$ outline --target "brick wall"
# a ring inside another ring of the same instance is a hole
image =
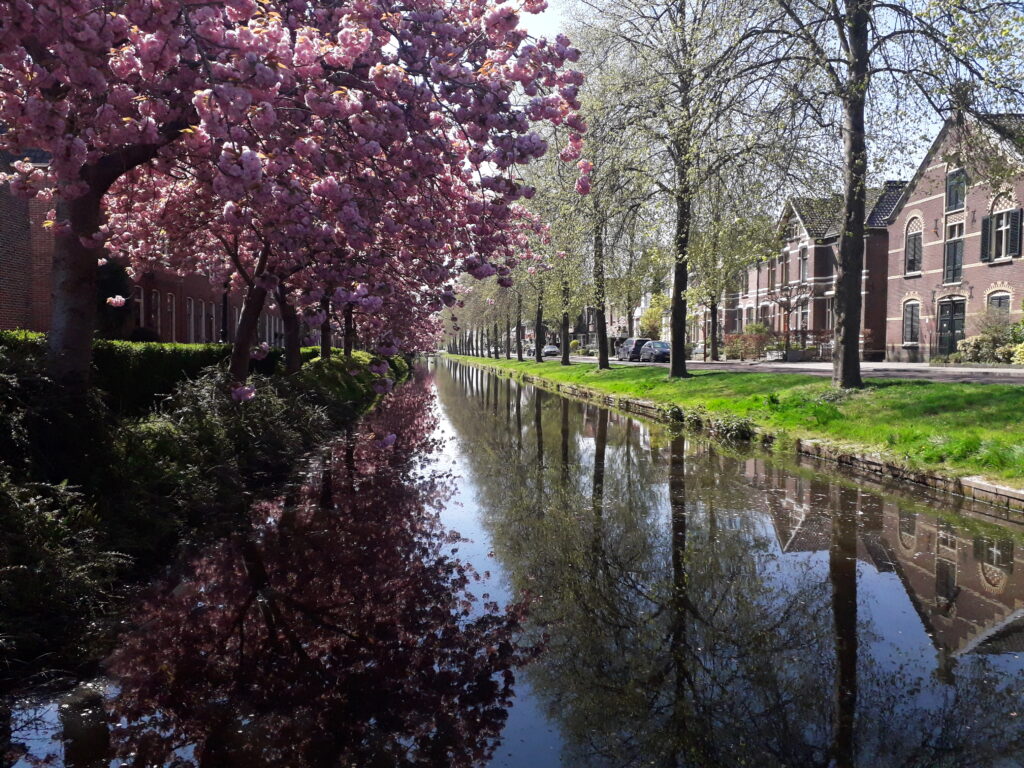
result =
[[[1009,295],[1010,319],[1021,320],[1021,300],[1024,295],[1024,259],[1018,257],[986,263],[981,258],[981,231],[983,218],[995,211],[1020,209],[1024,200],[1024,177],[999,194],[981,175],[968,173],[968,186],[963,209],[946,212],[946,178],[952,167],[943,160],[950,140],[940,138],[930,152],[889,229],[890,244],[886,334],[887,359],[917,361],[947,352],[952,334],[943,334],[939,317],[945,305],[950,309],[964,308],[964,337],[976,334],[979,320],[994,295]],[[961,279],[946,282],[944,272],[945,245],[949,235],[949,225],[963,223],[963,258]],[[920,229],[922,244],[922,263],[919,271],[908,274],[906,260],[907,229]],[[909,303],[919,306],[919,339],[915,342],[903,338],[904,314]]]

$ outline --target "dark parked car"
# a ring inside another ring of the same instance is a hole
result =
[[[553,356],[559,356],[561,353],[560,348],[556,345],[550,344],[543,347],[542,352],[542,357]]]
[[[617,351],[617,359],[622,360],[635,361],[640,359],[640,353],[643,346],[651,339],[641,338],[627,338],[619,347]]]
[[[670,345],[664,341],[648,341],[642,348],[638,359],[642,362],[668,362],[670,358]]]

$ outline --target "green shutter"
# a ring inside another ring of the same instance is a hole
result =
[[[991,245],[991,234],[992,224],[994,220],[992,217],[983,217],[981,225],[981,235],[980,260],[983,262],[988,262],[992,260]]]
[[[1011,257],[1019,256],[1021,252],[1021,209],[1017,209],[1010,212],[1009,240],[1007,250],[1007,255]]]

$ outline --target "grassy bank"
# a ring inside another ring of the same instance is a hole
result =
[[[869,380],[863,391],[836,391],[825,378],[799,374],[698,371],[689,379],[670,380],[662,367],[615,366],[602,372],[593,364],[575,364],[564,368],[556,361],[539,363],[452,357],[457,359],[588,388],[611,395],[641,398],[668,407],[706,410],[709,414],[745,418],[778,438],[821,439],[856,453],[875,453],[913,469],[935,470],[951,476],[982,475],[1016,487],[1024,487],[1024,386],[883,379]]]

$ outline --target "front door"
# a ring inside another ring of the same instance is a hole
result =
[[[948,355],[957,351],[957,343],[964,338],[965,300],[961,299],[944,300],[939,303],[939,325],[938,329],[939,341],[938,353],[944,355]]]

